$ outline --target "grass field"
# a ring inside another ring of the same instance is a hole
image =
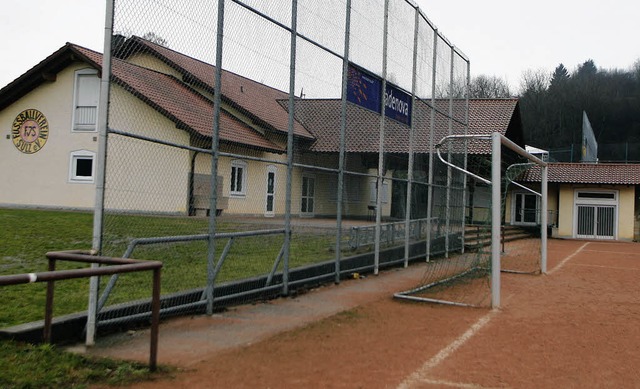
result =
[[[146,364],[137,362],[118,361],[104,358],[91,358],[61,351],[57,347],[49,345],[34,346],[2,340],[0,350],[0,387],[5,389],[22,388],[85,388],[91,385],[101,384],[114,385],[127,385],[134,382],[143,381],[165,376],[170,373],[170,369],[163,367],[156,373],[150,373]]]
[[[92,245],[92,214],[83,212],[32,210],[0,209],[0,225],[7,227],[0,230],[0,275],[47,271],[47,261],[44,255],[47,251],[82,249],[90,249]],[[165,244],[139,247],[133,254],[133,258],[161,260],[164,264],[163,272],[162,293],[170,293],[204,286],[207,272],[207,241],[173,244],[169,247]],[[105,255],[122,256],[130,240],[134,238],[176,235],[202,234],[207,232],[207,219],[197,218],[120,215],[106,215],[105,220]],[[268,273],[283,243],[283,234],[237,239],[216,281],[223,282]],[[46,284],[39,283],[4,288],[0,297],[0,328],[43,319]],[[329,249],[336,238],[333,233],[323,235],[316,232],[293,234],[290,267],[332,259],[335,254]],[[79,279],[56,283],[56,295],[55,316],[86,310],[88,291],[88,280]],[[108,300],[108,305],[140,298],[148,298],[150,294],[151,274],[145,273],[128,274],[118,280],[118,286]],[[239,231],[266,227],[222,221],[217,225],[219,232]],[[57,269],[63,269],[84,266],[72,263],[58,262]],[[227,239],[221,239],[217,244],[216,251],[218,255],[227,243]],[[108,279],[102,278],[103,287]]]
[[[49,251],[91,249],[92,243],[93,213],[45,210],[0,209],[0,275],[47,271],[48,264],[44,254]],[[3,341],[0,353],[0,387],[83,387],[87,382],[122,383],[149,378],[145,364],[119,363],[108,360],[94,360],[60,352],[53,346],[32,346]],[[134,257],[142,259],[159,259],[164,262],[163,277],[163,294],[203,286],[206,272],[206,241],[173,245],[169,251],[166,245],[146,246],[134,252]],[[135,237],[199,234],[207,232],[207,219],[124,215],[110,215],[106,218],[107,228],[107,255],[120,256],[125,252],[129,240]],[[242,244],[236,244],[219,278],[219,282],[243,278],[268,272],[281,247],[283,239],[282,234],[242,239]],[[2,288],[0,295],[0,328],[43,319],[46,291],[46,283],[36,283]],[[56,282],[54,316],[86,310],[88,295],[88,279]],[[291,251],[294,255],[291,265],[296,266],[313,261],[326,260],[334,255],[329,249],[334,236],[300,234],[293,240]],[[150,296],[150,275],[141,273],[123,276],[108,303],[117,303]],[[258,228],[235,223],[223,222],[218,224],[218,231],[224,232]],[[58,261],[57,269],[79,268],[85,265]],[[227,241],[221,240],[217,252],[221,251]]]
[[[0,388],[55,387],[85,387],[90,383],[123,384],[152,378],[144,363],[133,363],[82,357],[61,352],[54,346],[33,346],[1,341],[0,362]],[[50,251],[91,249],[92,243],[93,215],[88,212],[41,210],[0,209],[0,275],[47,271],[45,253]],[[207,233],[207,218],[167,217],[125,215],[106,215],[105,220],[105,255],[122,256],[130,240],[134,238]],[[173,244],[170,248],[163,244],[140,247],[131,256],[140,259],[156,259],[164,262],[162,294],[203,286],[207,269],[206,258],[207,242],[202,242]],[[221,282],[263,274],[270,270],[283,242],[283,234],[237,239],[216,282]],[[46,283],[2,287],[0,294],[0,328],[44,319]],[[293,232],[290,267],[332,259],[336,254],[330,249],[335,241],[335,231],[302,230]],[[88,291],[88,279],[80,279],[56,282],[54,316],[86,310]],[[150,294],[150,274],[128,274],[121,278],[107,304],[112,304],[139,298],[148,298]],[[217,231],[224,232],[274,228],[278,227],[222,221],[217,224]],[[60,261],[56,264],[58,269],[80,268],[86,265]],[[228,240],[220,239],[215,250],[219,255]],[[102,278],[102,286],[108,280]]]

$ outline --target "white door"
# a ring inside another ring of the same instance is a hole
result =
[[[314,199],[315,191],[315,178],[312,176],[304,175],[302,178],[301,208],[301,215],[308,216],[312,216],[314,212],[315,198]]]
[[[266,189],[265,215],[266,216],[274,216],[275,202],[276,175],[276,168],[273,166],[268,166],[267,170]]]

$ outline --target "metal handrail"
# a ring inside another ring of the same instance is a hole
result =
[[[91,255],[89,251],[63,251],[61,252],[48,252],[46,256],[48,260],[48,271],[44,272],[30,273],[0,276],[0,286],[23,284],[41,282],[47,282],[47,287],[43,339],[47,343],[51,343],[51,329],[53,309],[54,285],[55,281],[132,272],[153,270],[152,300],[149,369],[154,372],[157,367],[157,354],[160,302],[160,285],[161,271],[163,264],[159,261],[140,260],[128,258],[120,258]],[[55,270],[57,260],[61,260],[94,264],[110,265],[111,266],[64,270]]]

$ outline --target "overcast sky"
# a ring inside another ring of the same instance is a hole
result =
[[[472,76],[482,74],[495,75],[506,79],[515,90],[519,85],[522,73],[528,69],[542,69],[550,72],[562,62],[570,71],[588,59],[593,59],[598,67],[628,69],[640,56],[639,35],[640,0],[547,0],[527,1],[499,0],[415,0],[435,26],[470,59]],[[102,52],[103,44],[105,0],[3,0],[0,16],[0,87],[4,86],[68,42],[74,43]]]

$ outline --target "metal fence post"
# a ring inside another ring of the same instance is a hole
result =
[[[212,143],[211,147],[213,152],[211,164],[211,189],[210,210],[208,232],[209,236],[207,258],[207,282],[206,291],[207,307],[206,311],[208,315],[213,315],[213,303],[215,256],[216,213],[217,205],[217,176],[219,152],[219,140],[221,101],[221,97],[222,93],[221,89],[223,44],[224,28],[224,14],[225,0],[219,0],[218,5],[218,15],[216,35],[216,64],[215,77],[214,100],[214,109]]]
[[[297,0],[292,0],[291,31],[290,56],[289,89],[289,96],[288,107],[289,111],[287,141],[287,177],[286,188],[285,211],[285,231],[283,277],[283,294],[288,296],[289,290],[289,268],[291,237],[292,188],[293,170],[293,156],[294,152],[293,145],[295,110],[295,80],[296,58],[297,36]]]
[[[415,122],[413,114],[410,119],[410,131],[408,164],[407,191],[405,213],[405,256],[404,266],[407,268],[410,254],[410,229],[412,206],[412,190],[414,174],[414,152]],[[415,10],[414,27],[413,62],[412,65],[412,101],[411,99],[412,110],[414,110],[416,97],[417,61],[419,22],[419,10],[416,6]]]
[[[381,229],[380,227],[382,211],[382,192],[385,173],[384,164],[384,149],[385,107],[386,86],[387,70],[387,56],[388,34],[389,0],[385,0],[384,19],[383,46],[382,84],[381,88],[382,90],[381,109],[379,123],[379,139],[378,162],[378,169],[376,183],[376,232],[374,258],[374,274],[377,275],[379,271],[380,251],[380,237]]]
[[[435,103],[437,72],[437,58],[438,36],[438,30],[434,28],[434,35],[432,65],[432,79],[431,102],[429,141],[429,158],[428,184],[427,207],[427,218],[431,224],[432,217],[433,199],[434,161],[434,154],[435,148],[434,144],[435,116],[436,112],[435,107]],[[427,235],[426,260],[429,261],[431,256],[431,252],[432,228],[428,228]]]
[[[347,0],[345,7],[346,12],[345,25],[344,48],[342,74],[340,134],[338,178],[337,199],[337,217],[336,224],[337,228],[336,239],[335,278],[335,283],[339,283],[341,270],[340,263],[342,255],[341,251],[342,229],[343,197],[345,155],[347,103],[348,78],[350,34],[351,0]]]
[[[110,92],[111,66],[111,51],[114,15],[114,0],[106,0],[106,7],[102,68],[102,72],[98,114],[98,130],[99,134],[98,153],[96,171],[96,182],[95,205],[93,225],[93,239],[92,248],[95,253],[100,254],[102,250],[103,216],[104,210],[104,198],[106,175],[108,128],[108,115]],[[99,276],[89,278],[89,291],[85,345],[90,346],[95,345],[95,338],[97,315],[97,306],[99,290]],[[99,264],[91,264],[91,267],[99,267]]]

